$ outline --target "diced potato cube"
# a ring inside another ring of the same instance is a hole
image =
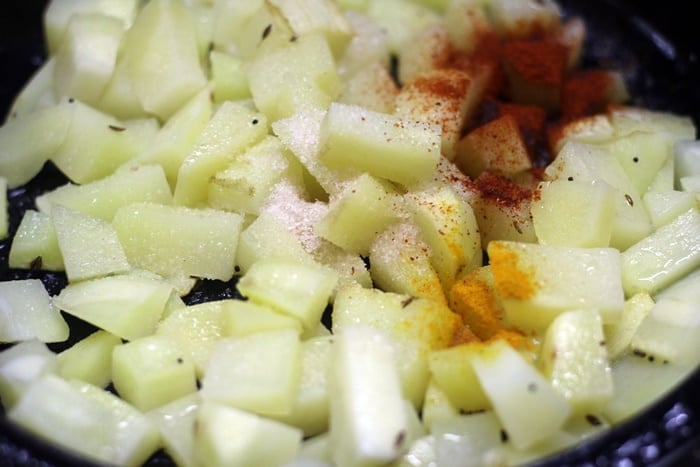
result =
[[[252,110],[238,102],[227,101],[220,106],[201,133],[179,168],[174,194],[174,201],[178,204],[194,207],[206,201],[210,179],[219,171],[224,169],[239,155],[263,139],[268,133],[267,120],[263,114]]]
[[[456,145],[461,136],[466,122],[470,121],[478,103],[483,96],[483,90],[479,86],[478,81],[472,79],[470,74],[462,70],[451,68],[440,68],[442,69],[424,71],[409,81],[404,82],[395,100],[395,114],[406,120],[421,121],[431,125],[437,125],[441,130],[441,151],[444,156],[451,160],[455,159],[457,151]]]
[[[234,275],[238,238],[243,220],[239,214],[210,209],[196,209],[179,206],[172,206],[150,203],[136,203],[120,208],[113,219],[113,224],[129,261],[134,267],[149,270],[165,277],[184,278],[192,277],[211,279],[228,280]]]
[[[648,212],[652,223],[655,228],[658,228],[669,223],[682,214],[695,207],[700,208],[699,201],[694,193],[683,191],[658,191],[644,193],[643,201]]]
[[[251,96],[247,75],[245,69],[245,63],[240,57],[217,50],[212,50],[209,56],[211,67],[212,92],[216,103],[221,103],[227,100],[240,100],[252,97]]]
[[[223,328],[223,314],[229,300],[225,299],[206,302],[182,307],[174,310],[159,322],[155,331],[156,335],[166,336],[173,340],[182,351],[191,359],[195,366],[197,377],[201,378],[214,345],[224,335]]]
[[[329,385],[332,396],[330,402],[330,440],[333,459],[338,465],[376,465],[391,461],[407,449],[406,442],[408,428],[394,346],[385,332],[363,325],[348,325],[336,337],[330,363]],[[374,417],[375,413],[381,413],[382,417]]]
[[[162,166],[171,189],[175,188],[180,167],[213,115],[213,106],[208,89],[204,89],[195,95],[172,116],[167,121],[153,138],[148,145],[132,162],[146,165],[156,163]]]
[[[97,330],[58,354],[59,369],[58,374],[65,379],[77,379],[105,389],[112,380],[112,352],[114,348],[122,343],[120,338],[104,330]]]
[[[550,182],[542,182],[538,187],[530,207],[536,235],[541,244],[577,247],[609,247],[615,211],[615,190],[603,181],[571,181],[558,179]]]
[[[700,244],[697,240],[700,236],[700,211],[694,208],[682,214],[670,223],[657,229],[654,233],[636,243],[622,254],[622,280],[625,292],[629,296],[640,291],[646,291],[652,294],[669,285],[684,275],[697,268],[700,264]]]
[[[573,410],[580,414],[599,412],[613,396],[614,389],[600,315],[596,309],[568,310],[557,316],[547,329],[541,351],[541,357],[544,371],[552,383],[553,387],[569,401]]]
[[[440,157],[441,142],[439,129],[433,125],[400,118],[401,117],[366,110],[361,107],[337,103],[332,103],[325,117],[321,129],[321,160],[331,167],[339,168],[348,167],[360,169],[374,176],[387,179],[405,185],[410,185],[429,179],[433,173]],[[365,156],[373,153],[373,157]]]
[[[51,218],[65,268],[66,274],[70,282],[74,282],[128,272],[131,267],[114,227],[108,222],[57,204],[52,210]]]
[[[429,247],[430,260],[443,286],[443,290],[447,291],[459,275],[466,273],[475,266],[480,266],[482,249],[477,220],[471,205],[459,196],[455,189],[444,185],[438,188],[411,192],[406,195],[406,203],[414,221],[420,230],[422,238]]]
[[[254,302],[269,306],[281,312],[294,317],[300,321],[306,331],[315,330],[336,286],[338,277],[335,272],[325,267],[295,264],[287,261],[271,260],[262,260],[253,264],[249,270],[239,279],[237,286],[242,295]]]
[[[500,241],[489,243],[488,251],[496,289],[505,309],[509,322],[526,330],[544,330],[558,314],[567,310],[582,308],[598,308],[604,323],[617,322],[624,305],[620,252],[611,248],[585,248],[559,247]]]
[[[330,46],[322,33],[318,32],[304,35],[282,46],[260,53],[253,59],[248,68],[248,79],[253,99],[256,105],[268,118],[272,122],[289,117],[297,112],[314,108],[326,109],[341,91],[341,85]]]
[[[149,335],[153,333],[173,290],[172,286],[163,281],[135,275],[117,275],[70,284],[53,297],[53,303],[57,308],[124,339],[130,340]]]
[[[284,329],[291,329],[297,331],[300,336],[303,331],[302,323],[296,317],[281,313],[276,311],[270,307],[258,304],[251,301],[236,300],[232,300],[227,302],[221,313],[221,331],[223,336],[243,336],[259,332]]]
[[[199,393],[195,392],[147,412],[146,415],[158,428],[164,451],[180,466],[192,466],[196,465],[194,441],[196,422],[199,409],[202,404]]]
[[[497,340],[483,348],[481,353],[472,357],[472,364],[482,388],[491,402],[495,412],[510,440],[517,449],[526,449],[554,435],[560,430],[571,411],[570,405],[538,370],[529,363],[524,357],[502,340]]]
[[[287,414],[291,411],[298,391],[301,372],[301,343],[297,331],[289,329],[282,329],[255,333],[246,336],[224,337],[214,346],[202,380],[201,394],[204,401],[221,403],[234,407],[263,415]]]
[[[46,374],[57,374],[59,367],[59,362],[55,353],[51,351],[45,343],[35,339],[30,339],[18,343],[0,352],[0,399],[3,407],[6,411],[12,408],[26,392],[31,383]]]
[[[0,170],[10,189],[18,187],[30,181],[42,168],[51,154],[58,150],[65,140],[70,127],[72,116],[72,108],[64,104],[59,104],[12,119],[0,127]]]
[[[58,310],[53,305],[50,297],[43,283],[38,279],[20,279],[0,282],[0,342],[7,343],[12,343],[26,340],[37,339],[43,342],[62,342],[68,339],[69,333],[68,325]]]
[[[293,460],[300,448],[303,434],[299,429],[222,404],[209,401],[205,401],[196,413],[194,451],[198,465],[252,467],[282,465]]]
[[[46,375],[32,384],[18,403],[7,413],[7,417],[39,438],[46,440],[98,462],[135,467],[143,464],[155,453],[159,446],[159,437],[157,429],[145,416],[128,403],[111,393],[90,384],[76,381],[68,382],[54,375]]]
[[[113,73],[124,30],[123,20],[102,14],[78,14],[71,17],[68,23],[59,49],[56,53],[56,60],[53,80],[55,93],[57,98],[72,97],[80,100],[90,105],[96,105]]]
[[[301,372],[299,389],[290,413],[285,415],[273,416],[273,418],[285,423],[302,429],[306,438],[327,432],[329,425],[329,412],[330,398],[335,396],[330,392],[328,380],[331,367],[331,359],[334,343],[334,337],[329,335],[311,338],[302,343],[301,356]]]
[[[508,113],[500,117],[476,128],[460,139],[455,148],[455,162],[465,173],[473,178],[477,178],[483,172],[487,170],[493,173],[510,177],[530,169],[532,165],[528,151],[515,118]]]
[[[441,303],[446,303],[445,295],[439,278],[430,261],[429,248],[421,238],[419,228],[413,223],[405,222],[391,225],[383,233],[379,234],[370,248],[369,256],[371,277],[375,286],[389,292],[431,299]]]
[[[453,407],[465,412],[471,412],[480,411],[491,408],[491,403],[481,386],[476,373],[472,365],[472,360],[475,355],[483,351],[483,345],[480,341],[472,343],[463,344],[445,349],[435,351],[430,354],[429,359],[432,380],[444,393]]]
[[[408,0],[368,0],[366,14],[384,28],[388,33],[389,51],[398,55],[407,42],[426,28],[440,22],[441,18],[439,13],[425,5]]]
[[[123,168],[104,178],[80,185],[70,183],[40,195],[36,199],[36,205],[41,212],[51,213],[53,205],[60,205],[109,222],[113,219],[115,213],[120,207],[137,202],[151,202],[163,204],[172,204],[172,196],[162,167],[158,165],[143,165]]]
[[[196,391],[197,387],[194,364],[190,358],[177,343],[174,339],[160,335],[151,335],[116,346],[112,355],[112,377],[114,386],[119,396],[143,412],[166,404]]]
[[[41,265],[41,270],[54,271],[64,271],[64,265],[53,224],[49,215],[29,209],[25,212],[13,238],[8,258],[8,265],[13,268],[31,269],[33,265]]]
[[[162,121],[166,120],[199,91],[206,86],[206,78],[200,64],[194,19],[188,14],[188,9],[180,2],[172,2],[165,0],[158,0],[149,3],[139,10],[132,26],[126,34],[122,52],[126,57],[128,72],[134,90],[145,110],[158,116]]]
[[[364,174],[345,186],[341,192],[331,198],[328,211],[315,226],[315,230],[318,234],[347,251],[366,256],[369,252],[370,245],[378,234],[384,230],[396,217],[393,212],[393,189],[370,175]]]
[[[626,300],[619,322],[609,324],[604,327],[606,347],[610,359],[615,359],[630,350],[630,343],[640,324],[651,311],[654,306],[654,300],[647,292],[640,292],[635,294]]]

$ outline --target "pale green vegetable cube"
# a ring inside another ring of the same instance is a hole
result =
[[[222,335],[227,336],[243,336],[255,333],[273,330],[288,329],[296,330],[300,336],[303,331],[302,322],[295,317],[284,314],[276,311],[270,307],[258,304],[251,301],[236,300],[232,300],[227,302],[222,312],[221,321],[221,327]]]
[[[431,299],[446,304],[445,294],[438,276],[430,261],[430,253],[427,244],[421,239],[418,227],[412,222],[395,223],[378,235],[370,247],[369,257],[371,274],[374,285],[382,290],[395,293]]]
[[[155,126],[146,132],[136,121],[134,126],[126,121],[117,119],[108,114],[93,108],[77,100],[70,99],[58,105],[70,113],[68,130],[62,145],[48,155],[50,159],[72,182],[81,184],[96,180],[110,175],[119,167],[135,157],[142,150],[145,143],[155,132]]]
[[[232,161],[222,170],[214,174],[209,180],[207,201],[211,207],[240,213],[259,214],[268,196],[278,182],[285,180],[289,180],[300,186],[303,186],[301,167],[286,151],[278,138],[270,135],[266,137]]]
[[[96,106],[97,109],[112,115],[117,118],[122,119],[142,118],[150,114],[144,110],[143,105],[136,93],[133,86],[129,70],[128,57],[123,53],[119,53],[112,76],[99,100]]]
[[[68,279],[73,282],[127,272],[131,267],[114,228],[109,222],[56,204],[52,209],[51,218]]]
[[[403,119],[397,116],[367,110],[361,107],[337,103],[332,103],[323,121],[321,129],[321,161],[334,168],[356,168],[367,172],[375,177],[388,179],[406,186],[430,179],[437,166],[440,155],[441,140],[439,127],[424,123]],[[367,158],[366,154],[374,154]]]
[[[645,291],[652,294],[668,286],[681,277],[700,266],[700,244],[698,240],[700,236],[700,210],[693,208],[680,215],[673,221],[659,228],[652,234],[636,243],[624,252],[621,257],[622,279],[625,293],[629,296],[640,291]]]
[[[542,182],[538,187],[530,208],[538,241],[542,244],[576,247],[607,247],[610,243],[615,212],[614,196],[616,191],[603,181],[570,181],[561,179],[548,182]]]
[[[424,29],[441,21],[441,17],[439,13],[425,5],[408,0],[368,0],[366,14],[384,28],[387,32],[389,43],[389,50],[393,53],[398,53],[407,46],[407,42]]]
[[[699,202],[695,194],[687,191],[677,191],[669,190],[669,191],[647,192],[643,197],[643,201],[648,212],[654,228],[658,228],[671,222],[681,214],[695,207],[700,208]]]
[[[599,411],[613,397],[614,389],[600,315],[596,309],[583,309],[567,311],[557,316],[547,329],[540,354],[544,372],[549,378],[553,386],[571,405],[574,411],[581,414]]]
[[[139,5],[138,0],[52,0],[47,6],[43,18],[43,24],[49,56],[54,55],[59,49],[70,20],[75,14],[100,14],[120,19],[124,27],[130,27]]]
[[[399,90],[386,64],[379,60],[365,65],[352,73],[353,74],[344,80],[344,86],[343,91],[336,101],[340,103],[360,106],[364,108],[378,112],[389,113],[393,112],[397,94]]]
[[[305,181],[309,194],[318,199],[326,199],[328,195],[339,192],[346,183],[362,174],[359,169],[352,167],[329,167],[321,159],[321,128],[327,111],[321,109],[310,109],[300,111],[289,117],[273,122],[271,126],[274,134],[278,136],[286,148],[300,161],[308,175],[305,176]]]
[[[483,347],[481,354],[473,356],[472,364],[483,390],[491,402],[495,412],[510,440],[517,449],[526,449],[556,434],[561,428],[571,412],[571,408],[564,396],[560,395],[548,380],[519,353],[503,340],[497,340]]]
[[[700,140],[692,140],[690,141],[681,141],[677,142],[674,148],[675,172],[675,179],[674,189],[681,189],[680,180],[685,177],[692,176],[700,174]]]
[[[195,206],[206,201],[210,179],[218,172],[226,168],[235,158],[246,150],[262,140],[268,133],[267,120],[263,114],[252,110],[240,103],[228,101],[221,105],[203,130],[183,161],[178,173],[177,182],[175,186],[174,199],[176,203],[189,206]]]
[[[332,52],[324,35],[320,31],[304,35],[279,47],[272,48],[259,53],[253,58],[248,67],[248,80],[252,96],[257,108],[272,122],[289,117],[300,111],[317,108],[326,109],[340,93],[341,85],[336,69]]]
[[[197,465],[195,455],[194,438],[197,416],[201,403],[199,393],[195,392],[147,412],[146,415],[159,430],[162,445],[164,450],[178,466],[187,467],[193,467]]]
[[[269,260],[261,260],[253,264],[237,283],[237,287],[241,294],[253,302],[269,306],[278,311],[297,318],[302,324],[305,330],[314,330],[331,298],[338,280],[338,273],[326,267],[306,265],[273,259]]]
[[[397,363],[399,356],[395,351],[390,338],[385,332],[363,325],[348,325],[336,334],[330,364],[329,383],[332,396],[330,400],[330,438],[332,457],[336,465],[378,465],[389,462],[407,450],[408,422],[403,402],[401,385]],[[374,415],[381,413],[380,418]]]
[[[237,214],[210,209],[195,209],[179,206],[172,206],[150,203],[136,203],[120,208],[113,219],[113,224],[129,261],[134,267],[148,270],[166,277],[183,278],[191,277],[211,279],[228,280],[234,275],[236,250],[243,217]]]
[[[215,402],[205,401],[197,411],[194,450],[198,465],[221,467],[236,465],[242,467],[255,467],[284,465],[296,456],[300,448],[303,434],[299,429]]]
[[[435,461],[440,465],[453,465],[457,459],[473,459],[477,464],[488,465],[495,449],[499,448],[503,445],[502,430],[501,424],[494,412],[492,410],[457,416],[436,421],[431,432],[435,439]]]
[[[113,73],[124,30],[123,20],[102,14],[73,14],[68,23],[61,44],[57,52],[53,78],[54,90],[57,98],[72,97],[90,105],[96,105]]]
[[[565,144],[555,159],[545,170],[545,180],[562,180],[587,181],[602,180],[615,189],[615,214],[610,242],[610,246],[617,248],[623,251],[652,232],[652,225],[640,196],[630,178],[610,150],[602,146],[572,141]]]
[[[111,333],[101,330],[97,330],[58,354],[58,375],[68,380],[75,379],[83,381],[105,389],[112,380],[112,349],[122,343],[121,339]]]
[[[456,146],[462,135],[466,122],[470,122],[483,93],[483,88],[471,73],[458,69],[450,68],[442,68],[433,70],[424,70],[412,79],[404,82],[395,99],[395,114],[406,120],[415,120],[438,126],[441,130],[441,153],[450,160],[454,160],[457,152]],[[486,166],[499,170],[508,165],[507,169],[516,172],[530,168],[531,164],[527,156],[525,147],[517,130],[517,125],[513,125],[510,139],[508,132],[500,132],[499,146],[508,148],[508,153],[500,160],[512,159],[513,163],[504,164],[500,167],[493,167],[487,161]],[[476,160],[482,154],[472,154],[472,159]],[[517,143],[511,145],[510,141]]]
[[[232,2],[218,2],[219,4],[228,3],[228,5],[216,5],[217,9],[222,10],[227,17],[217,17],[214,39],[215,43],[222,44],[219,48],[233,52],[244,59],[249,63],[257,57],[285,46],[292,42],[295,36],[288,23],[279,10],[269,2],[253,0],[239,5],[231,5]],[[236,28],[226,32],[226,28]]]
[[[282,329],[255,333],[246,336],[224,337],[214,346],[202,380],[201,393],[203,400],[217,402],[263,415],[287,414],[291,411],[298,391],[301,372],[301,343],[297,331],[289,329]]]
[[[301,36],[315,32],[323,33],[335,57],[340,56],[352,38],[353,30],[335,1],[325,0],[271,0],[271,4],[276,6],[288,23],[295,35]]]
[[[25,211],[12,241],[8,258],[8,265],[13,268],[28,269],[40,263],[42,269],[49,271],[61,271],[65,269],[54,227],[49,215],[41,212],[30,210]]]
[[[56,376],[47,375],[32,384],[20,400],[7,414],[8,418],[38,437],[85,456],[94,461],[135,467],[143,464],[159,448],[159,437],[157,429],[145,416],[130,405],[116,396],[97,387],[76,381],[68,382]]]
[[[8,188],[12,189],[20,186],[30,181],[42,168],[51,155],[59,149],[66,139],[72,121],[72,109],[66,105],[60,104],[22,115],[10,120],[0,128],[0,172],[7,181]]]
[[[449,406],[464,412],[475,412],[491,408],[491,403],[481,385],[472,364],[473,359],[483,350],[483,343],[476,342],[463,344],[431,352],[429,356],[429,362],[432,381],[442,391],[449,402]]]
[[[229,307],[230,300],[217,300],[181,307],[172,311],[158,323],[155,331],[155,335],[166,336],[176,342],[179,348],[191,359],[195,366],[197,377],[201,378],[214,345],[224,334],[223,314]]]
[[[448,186],[441,186],[437,188],[411,192],[405,196],[406,203],[414,221],[421,232],[421,236],[429,248],[430,260],[440,280],[445,291],[449,290],[457,277],[470,271],[473,267],[481,265],[481,239],[475,214],[470,204],[460,197],[456,190]]]
[[[496,291],[502,302],[509,322],[518,327],[529,330],[544,330],[557,315],[567,310],[583,308],[598,308],[604,324],[618,321],[624,305],[620,252],[611,248],[582,248],[550,246],[502,241],[492,241],[487,248],[494,277]]]
[[[339,334],[345,327],[355,324],[366,325],[388,333],[392,340],[396,354],[402,357],[397,361],[404,397],[419,407],[422,403],[430,377],[428,363],[429,353],[433,350],[442,349],[449,345],[460,323],[460,316],[454,313],[443,303],[430,300],[353,285],[341,288],[336,294],[333,305],[332,320],[332,334]]]
[[[655,304],[653,299],[647,292],[638,292],[626,300],[622,313],[618,322],[609,324],[604,327],[606,348],[610,359],[616,359],[630,349],[630,344],[632,339],[641,323],[651,311]]]
[[[302,264],[312,265],[316,264],[312,255],[306,251],[300,239],[288,228],[286,224],[273,213],[264,211],[240,233],[238,249],[236,254],[237,262],[243,273],[247,272],[259,261],[270,259],[282,260]]]
[[[377,235],[385,229],[396,217],[393,211],[393,189],[368,174],[363,174],[345,186],[342,191],[330,199],[328,212],[315,225],[316,233],[347,251],[366,256],[372,243]]]
[[[151,335],[116,346],[112,354],[112,381],[119,396],[143,412],[166,404],[196,391],[197,387],[194,364],[188,355],[176,341],[168,336],[158,335]]]
[[[33,339],[48,343],[65,341],[69,335],[68,325],[58,310],[52,305],[51,298],[43,284],[39,279],[19,279],[0,282],[0,342],[11,343]]]
[[[212,90],[215,102],[219,103],[229,100],[238,100],[250,98],[251,94],[245,67],[245,61],[235,55],[216,50],[213,50],[210,54]]]
[[[658,132],[666,134],[677,141],[683,141],[694,140],[696,137],[696,129],[695,124],[690,116],[682,115],[678,115],[673,113],[632,106],[617,105],[611,108],[607,112],[618,136],[626,136],[637,132],[646,133]]]
[[[134,162],[142,164],[149,164],[156,163],[162,166],[165,173],[171,189],[175,188],[179,170],[182,163],[210,120],[214,111],[209,89],[205,89],[196,94],[175,113],[168,120],[161,128],[141,154],[135,158]]]
[[[635,188],[637,193],[642,194],[646,192],[648,188],[668,159],[673,157],[674,140],[670,135],[663,133],[648,133],[639,132],[614,138],[609,142],[602,144],[615,156]]]
[[[453,405],[445,391],[438,385],[434,378],[431,378],[426,389],[423,404],[421,408],[421,419],[424,426],[428,432],[432,432],[432,426],[435,422],[444,418],[451,418],[459,415],[460,411],[455,405]]]
[[[647,188],[647,192],[651,192],[670,191],[674,189],[675,185],[675,158],[673,152],[666,160],[666,161],[656,174]]]
[[[344,8],[344,16],[353,31],[352,38],[342,54],[336,61],[337,69],[346,86],[355,74],[361,73],[361,70],[380,66],[388,70],[390,62],[388,44],[388,33],[380,25],[356,8]],[[394,91],[398,91],[398,87]]]
[[[625,356],[612,363],[613,382],[615,389],[614,397],[605,407],[603,414],[610,423],[617,424],[638,414],[640,410],[648,406],[677,385],[688,375],[692,368],[684,365],[650,363],[645,354],[635,354]]]
[[[58,371],[59,363],[55,353],[50,350],[45,343],[35,339],[30,339],[18,343],[0,352],[0,400],[3,407],[6,411],[12,408],[24,394],[31,383],[46,374],[54,374]]]
[[[123,49],[133,89],[147,112],[155,114],[162,120],[166,120],[199,91],[206,86],[206,78],[199,59],[194,19],[188,13],[187,7],[180,2],[173,2],[166,0],[157,0],[148,3],[139,11],[132,26],[126,34]]]
[[[53,89],[53,71],[56,59],[52,56],[46,59],[33,74],[14,99],[6,116],[5,124],[21,116],[29,114],[42,108],[50,107],[56,105]]]
[[[163,204],[172,204],[172,195],[165,174],[161,166],[153,164],[149,165],[125,167],[101,179],[80,185],[69,183],[38,196],[35,201],[38,208],[41,212],[50,213],[53,205],[60,205],[106,221],[111,222],[116,212],[120,207],[137,202],[151,202]]]
[[[273,416],[272,418],[292,426],[302,429],[306,438],[327,432],[329,424],[329,401],[333,395],[329,389],[328,379],[334,343],[334,337],[329,335],[311,338],[303,342],[301,348],[301,373],[299,387],[291,412],[285,415]]]
[[[117,275],[70,284],[52,299],[55,307],[126,340],[130,340],[149,335],[153,333],[173,290],[172,286],[163,281],[136,275]]]

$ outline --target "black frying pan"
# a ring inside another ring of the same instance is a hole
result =
[[[566,13],[584,17],[589,30],[584,59],[584,66],[614,68],[623,71],[635,105],[691,116],[700,128],[700,27],[682,0],[648,1],[618,0],[559,0]],[[700,382],[700,371],[696,371],[674,390],[632,420],[614,427],[608,432],[569,451],[538,462],[538,467],[585,466],[643,466],[700,465],[700,456],[693,455],[696,448],[700,451]],[[0,24],[0,120],[4,117],[12,99],[39,65],[44,55],[41,25],[41,15],[47,0],[24,0],[20,2],[6,2]],[[5,419],[0,406],[0,467],[28,467],[86,466],[90,464],[42,441],[24,432]],[[11,232],[16,228],[25,209],[33,207],[34,196],[66,182],[65,177],[48,165],[38,177],[25,188],[11,192]],[[42,279],[50,293],[56,293],[66,284],[64,275],[8,270],[7,259],[10,242],[0,242],[0,280],[36,277]],[[187,300],[191,303],[234,296],[235,287],[230,283],[203,282]],[[51,346],[58,351],[93,330],[89,325],[66,316],[71,326],[71,336],[68,343]],[[158,453],[148,462],[148,466],[173,466],[166,455]]]

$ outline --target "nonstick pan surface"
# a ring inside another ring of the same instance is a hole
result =
[[[656,110],[671,111],[691,117],[700,128],[700,27],[684,1],[668,0],[663,2],[610,0],[558,0],[566,14],[584,17],[588,28],[583,66],[619,69],[623,72],[634,104]],[[700,456],[696,457],[694,451],[700,448],[700,372],[696,371],[676,388],[632,420],[615,427],[603,435],[582,444],[574,449],[536,463],[540,467],[581,466],[685,466],[700,465]],[[45,0],[24,0],[20,2],[6,2],[0,22],[0,121],[4,118],[13,98],[40,64],[44,56],[41,21]],[[88,463],[29,435],[7,421],[0,409],[0,467],[36,467],[82,466]],[[11,232],[16,228],[25,209],[32,208],[34,196],[66,182],[64,177],[48,165],[41,174],[25,188],[12,191],[10,212]],[[0,241],[0,280],[36,277],[42,279],[50,293],[56,293],[66,284],[64,275],[8,270],[7,263],[10,240]],[[234,283],[202,283],[188,299],[189,303],[235,296]],[[59,351],[91,331],[90,326],[66,316],[72,329],[69,342],[51,348]],[[171,466],[172,462],[161,452],[148,461],[148,466]]]

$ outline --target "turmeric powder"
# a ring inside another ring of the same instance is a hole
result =
[[[509,328],[504,321],[504,311],[495,292],[493,275],[489,265],[476,269],[464,277],[454,283],[450,290],[449,297],[450,307],[461,316],[464,323],[477,338],[482,341],[488,341],[496,339],[504,339],[512,345],[518,347],[524,346],[525,336],[520,330]]]

